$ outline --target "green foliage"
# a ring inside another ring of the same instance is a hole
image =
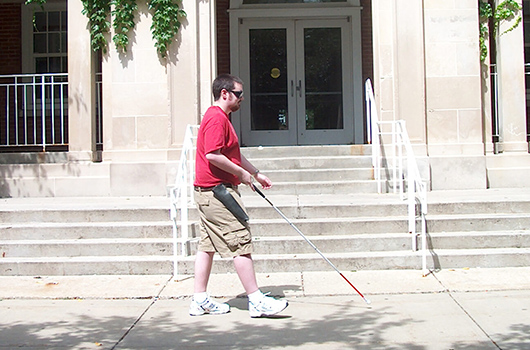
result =
[[[107,49],[107,41],[105,35],[109,32],[111,24],[110,19],[111,5],[110,0],[81,0],[83,5],[82,13],[89,19],[89,23],[91,39],[91,44],[94,51],[102,50],[105,54]]]
[[[516,16],[522,8],[520,4],[514,0],[505,0],[496,7],[494,14],[495,32],[497,32],[501,22],[508,20],[515,19],[514,24],[508,29],[504,31],[501,35],[511,31],[517,27],[522,20],[522,15]]]
[[[497,36],[500,25],[503,21],[513,20],[515,19],[514,23],[510,28],[499,34],[501,35],[505,34],[513,30],[521,23],[522,19],[520,12],[522,9],[521,5],[516,0],[506,0],[500,3],[493,9],[488,0],[478,0],[479,8],[480,26],[479,33],[480,35],[479,40],[481,55],[481,61],[485,62],[488,52],[488,48],[486,43],[490,33],[490,28],[488,24],[492,18],[493,20],[493,34]]]
[[[47,0],[26,0],[25,4],[27,5],[32,4],[36,4],[41,6],[41,7],[45,4]]]
[[[82,13],[89,19],[89,23],[91,39],[91,44],[94,51],[101,50],[106,53],[108,44],[106,39],[111,27],[111,14],[113,18],[112,23],[115,33],[113,37],[113,41],[118,49],[124,52],[126,51],[129,43],[129,34],[135,27],[134,18],[138,8],[137,0],[81,0],[83,4],[83,9]],[[180,4],[182,0],[146,0],[153,16],[151,29],[156,48],[160,55],[165,58],[171,43],[175,38],[181,25],[180,19],[184,18],[186,14],[184,10],[180,9]],[[37,4],[42,7],[48,0],[26,0],[26,4]],[[114,10],[110,11],[113,5]]]
[[[173,0],[150,0],[148,4],[150,10],[154,11],[153,14],[153,20],[151,28],[153,38],[156,41],[155,46],[162,57],[166,57],[169,46],[176,35],[181,25],[180,18],[185,17],[186,13],[180,9],[179,4]]]
[[[112,0],[112,4],[114,5],[114,9],[112,13],[114,17],[113,22],[114,33],[113,40],[118,50],[127,51],[127,47],[129,43],[129,34],[135,26],[134,19],[135,13],[137,12],[138,8],[136,0]]]

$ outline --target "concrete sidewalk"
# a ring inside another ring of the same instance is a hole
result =
[[[0,277],[0,349],[322,349],[530,349],[530,268],[515,268],[442,270],[423,278],[420,271],[401,270],[345,272],[345,276],[373,302],[368,306],[336,272],[313,272],[257,275],[262,290],[289,299],[290,306],[275,318],[250,319],[245,298],[236,274],[211,275],[210,293],[233,307],[228,315],[191,317],[187,313],[193,286],[193,277],[148,276]]]

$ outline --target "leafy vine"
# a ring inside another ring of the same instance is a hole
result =
[[[111,25],[108,19],[111,11],[111,0],[81,0],[83,4],[83,8],[82,13],[88,17],[89,21],[91,40],[91,44],[94,51],[102,50],[105,54],[107,47],[107,42],[105,34],[108,33]]]
[[[521,23],[522,19],[520,12],[522,9],[521,5],[516,0],[507,0],[503,1],[493,8],[488,0],[479,0],[479,18],[480,16],[479,40],[481,56],[481,61],[484,62],[488,54],[487,40],[490,34],[490,28],[488,24],[492,19],[493,29],[493,34],[497,35],[501,23],[504,21],[515,19],[515,20],[512,26],[499,35],[503,35],[513,30]]]
[[[135,0],[113,0],[114,10],[111,12],[114,16],[113,24],[114,32],[113,40],[118,50],[127,51],[127,47],[129,43],[129,32],[135,27],[134,18],[135,14],[138,10],[138,6]]]
[[[150,0],[148,5],[150,9],[154,10],[152,26],[151,27],[152,35],[156,42],[155,46],[163,58],[166,56],[169,46],[175,36],[176,36],[181,25],[179,18],[185,17],[186,13],[178,7],[180,5],[173,0]]]
[[[134,17],[138,9],[138,0],[81,0],[83,4],[83,8],[82,13],[88,17],[89,23],[92,49],[95,51],[101,50],[106,53],[108,44],[106,39],[111,27],[111,16],[112,18],[112,25],[115,33],[112,39],[118,50],[126,51],[129,44],[129,35],[135,26]],[[152,21],[151,30],[157,51],[164,58],[166,57],[171,43],[175,38],[181,25],[180,20],[186,16],[186,12],[180,8],[182,0],[146,0],[148,3],[148,9],[152,11]],[[42,7],[48,0],[26,0],[26,4],[36,4]]]

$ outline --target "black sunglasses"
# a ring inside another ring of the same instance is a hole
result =
[[[239,91],[227,90],[230,92],[234,94],[237,98],[241,98],[242,97],[244,92],[243,91]]]

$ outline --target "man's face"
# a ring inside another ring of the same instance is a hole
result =
[[[231,112],[234,112],[240,109],[240,105],[244,98],[243,97],[243,89],[242,85],[236,82],[235,84],[234,82],[234,89],[231,91],[229,91],[229,95],[228,99],[229,105]]]

